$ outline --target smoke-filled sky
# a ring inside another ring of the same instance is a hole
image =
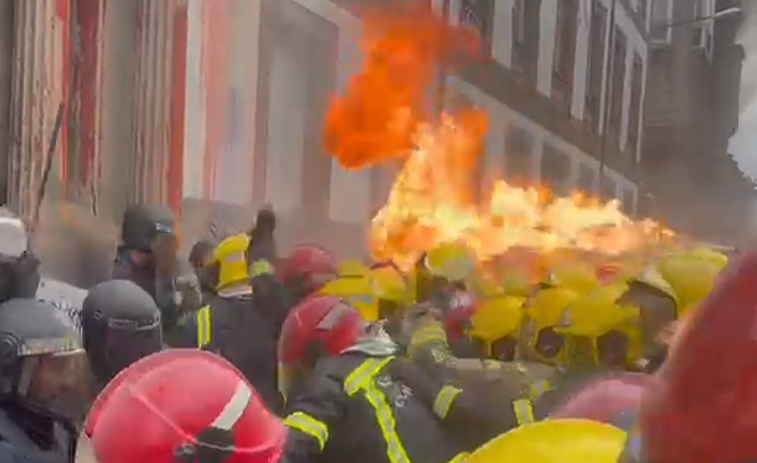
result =
[[[737,133],[731,138],[729,150],[735,157],[742,171],[754,179],[757,179],[757,2],[751,0],[743,2],[744,18],[739,35],[739,41],[745,49],[746,56],[743,66],[741,85],[739,128]]]

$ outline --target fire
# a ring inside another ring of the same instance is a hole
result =
[[[324,135],[327,150],[344,168],[357,169],[400,157],[404,164],[394,183],[385,205],[372,220],[369,235],[369,246],[374,259],[391,260],[407,270],[427,250],[441,242],[462,241],[470,247],[481,261],[489,260],[514,248],[528,248],[543,251],[570,249],[615,255],[643,247],[661,228],[651,221],[635,222],[621,212],[617,201],[601,203],[580,193],[554,199],[543,187],[520,188],[499,180],[492,185],[490,193],[481,198],[476,172],[479,168],[487,126],[486,114],[474,108],[449,109],[436,118],[425,105],[433,84],[435,67],[439,60],[472,48],[470,31],[457,27],[444,27],[429,10],[415,9],[412,14],[397,10],[367,15],[364,21],[365,34],[361,44],[364,58],[363,71],[351,80],[344,96],[333,100],[326,116]]]

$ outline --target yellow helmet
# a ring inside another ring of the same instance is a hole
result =
[[[641,354],[640,335],[638,327],[639,310],[635,307],[622,306],[616,302],[627,288],[623,283],[600,287],[575,299],[571,305],[564,311],[560,326],[556,331],[566,337],[566,353],[564,359],[566,366],[610,366],[621,367],[638,359]]]
[[[373,293],[376,297],[377,316],[383,319],[390,318],[399,309],[412,301],[412,296],[411,291],[404,276],[394,267],[389,266],[385,267],[380,267],[370,270],[367,277],[372,288]]]
[[[697,248],[669,255],[662,259],[657,266],[660,273],[672,288],[677,296],[678,313],[679,317],[688,309],[693,307],[711,291],[716,276],[727,264],[727,257],[721,253],[708,248]]]
[[[515,462],[540,463],[616,463],[623,449],[627,433],[610,425],[589,420],[575,419],[556,419],[543,421],[522,426],[497,437],[470,454],[466,459],[466,463],[497,463],[510,461]]]
[[[521,332],[519,343],[519,348],[526,357],[533,357],[545,363],[554,364],[558,363],[564,347],[564,338],[554,330],[560,325],[564,311],[580,294],[565,288],[546,288],[538,291],[525,305],[526,321]]]
[[[491,279],[478,274],[473,274],[468,280],[466,285],[467,289],[480,299],[485,299],[501,297],[505,294],[503,287],[498,285]]]
[[[377,300],[373,292],[373,288],[370,281],[364,277],[340,277],[326,283],[319,291],[320,294],[327,296],[334,296],[342,298],[355,308],[362,318],[367,321],[376,321],[378,318],[378,311]]]
[[[338,265],[338,275],[348,277],[361,277],[366,275],[369,271],[368,267],[362,262],[358,260],[347,260]]]
[[[250,243],[250,237],[246,234],[238,234],[226,238],[218,244],[214,250],[210,261],[205,266],[209,274],[210,283],[218,290],[222,289],[226,287],[244,282],[249,284],[250,276],[247,258],[247,253]]]
[[[560,265],[554,268],[547,276],[544,282],[550,286],[567,288],[581,293],[589,291],[599,286],[599,282],[596,276],[596,270],[593,266],[583,262],[571,262],[569,263]]]
[[[431,275],[438,277],[444,278],[450,281],[461,281],[473,274],[475,267],[475,257],[472,251],[465,245],[461,243],[453,242],[440,244],[428,252],[425,258],[424,265]]]
[[[513,348],[524,317],[522,305],[525,299],[511,296],[502,296],[485,300],[480,305],[472,317],[470,335],[483,344],[485,351],[489,357],[497,358],[504,361],[512,360],[512,356],[508,351],[507,341],[511,341],[512,350]]]

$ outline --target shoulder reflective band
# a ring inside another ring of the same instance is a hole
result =
[[[513,408],[516,418],[518,426],[535,422],[532,405],[529,399],[521,399],[513,402]]]
[[[436,342],[446,344],[447,342],[446,334],[441,324],[432,324],[430,325],[422,326],[413,332],[411,336],[410,345],[416,347],[423,344]]]
[[[538,398],[550,389],[550,385],[548,381],[544,380],[540,380],[533,383],[529,386],[529,399],[534,400]]]
[[[298,411],[287,416],[284,421],[285,425],[290,428],[295,429],[308,435],[315,439],[318,443],[320,449],[322,452],[327,442],[328,442],[329,434],[327,425],[321,421],[316,419],[310,415],[303,412]]]
[[[273,268],[271,264],[266,260],[261,259],[254,262],[250,265],[249,269],[249,273],[250,279],[261,275],[268,274],[273,274]]]
[[[204,306],[196,312],[197,338],[197,347],[201,348],[211,342],[211,328],[210,305]]]
[[[390,463],[411,463],[395,429],[395,422],[393,414],[384,395],[375,384],[374,377],[393,357],[377,358],[368,359],[355,369],[346,379],[344,383],[344,390],[350,396],[354,396],[357,392],[362,391],[366,399],[374,409],[377,422],[387,445],[387,453]]]
[[[444,386],[439,393],[436,398],[433,405],[433,411],[440,419],[445,419],[455,398],[463,390],[450,386]]]

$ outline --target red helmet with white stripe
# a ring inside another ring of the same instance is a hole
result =
[[[301,302],[290,311],[282,326],[278,344],[279,375],[278,380],[280,391],[285,397],[291,387],[299,378],[302,373],[312,369],[320,357],[335,356],[355,344],[359,337],[365,334],[368,325],[360,316],[356,310],[340,298],[332,296],[313,296]]]
[[[84,433],[89,439],[89,448],[97,463],[203,463],[207,462],[242,463],[266,463],[277,460],[284,444],[285,434],[283,423],[268,412],[242,374],[224,359],[204,351],[185,349],[173,349],[157,353],[143,359],[123,371],[111,381],[97,398],[86,420]]]

